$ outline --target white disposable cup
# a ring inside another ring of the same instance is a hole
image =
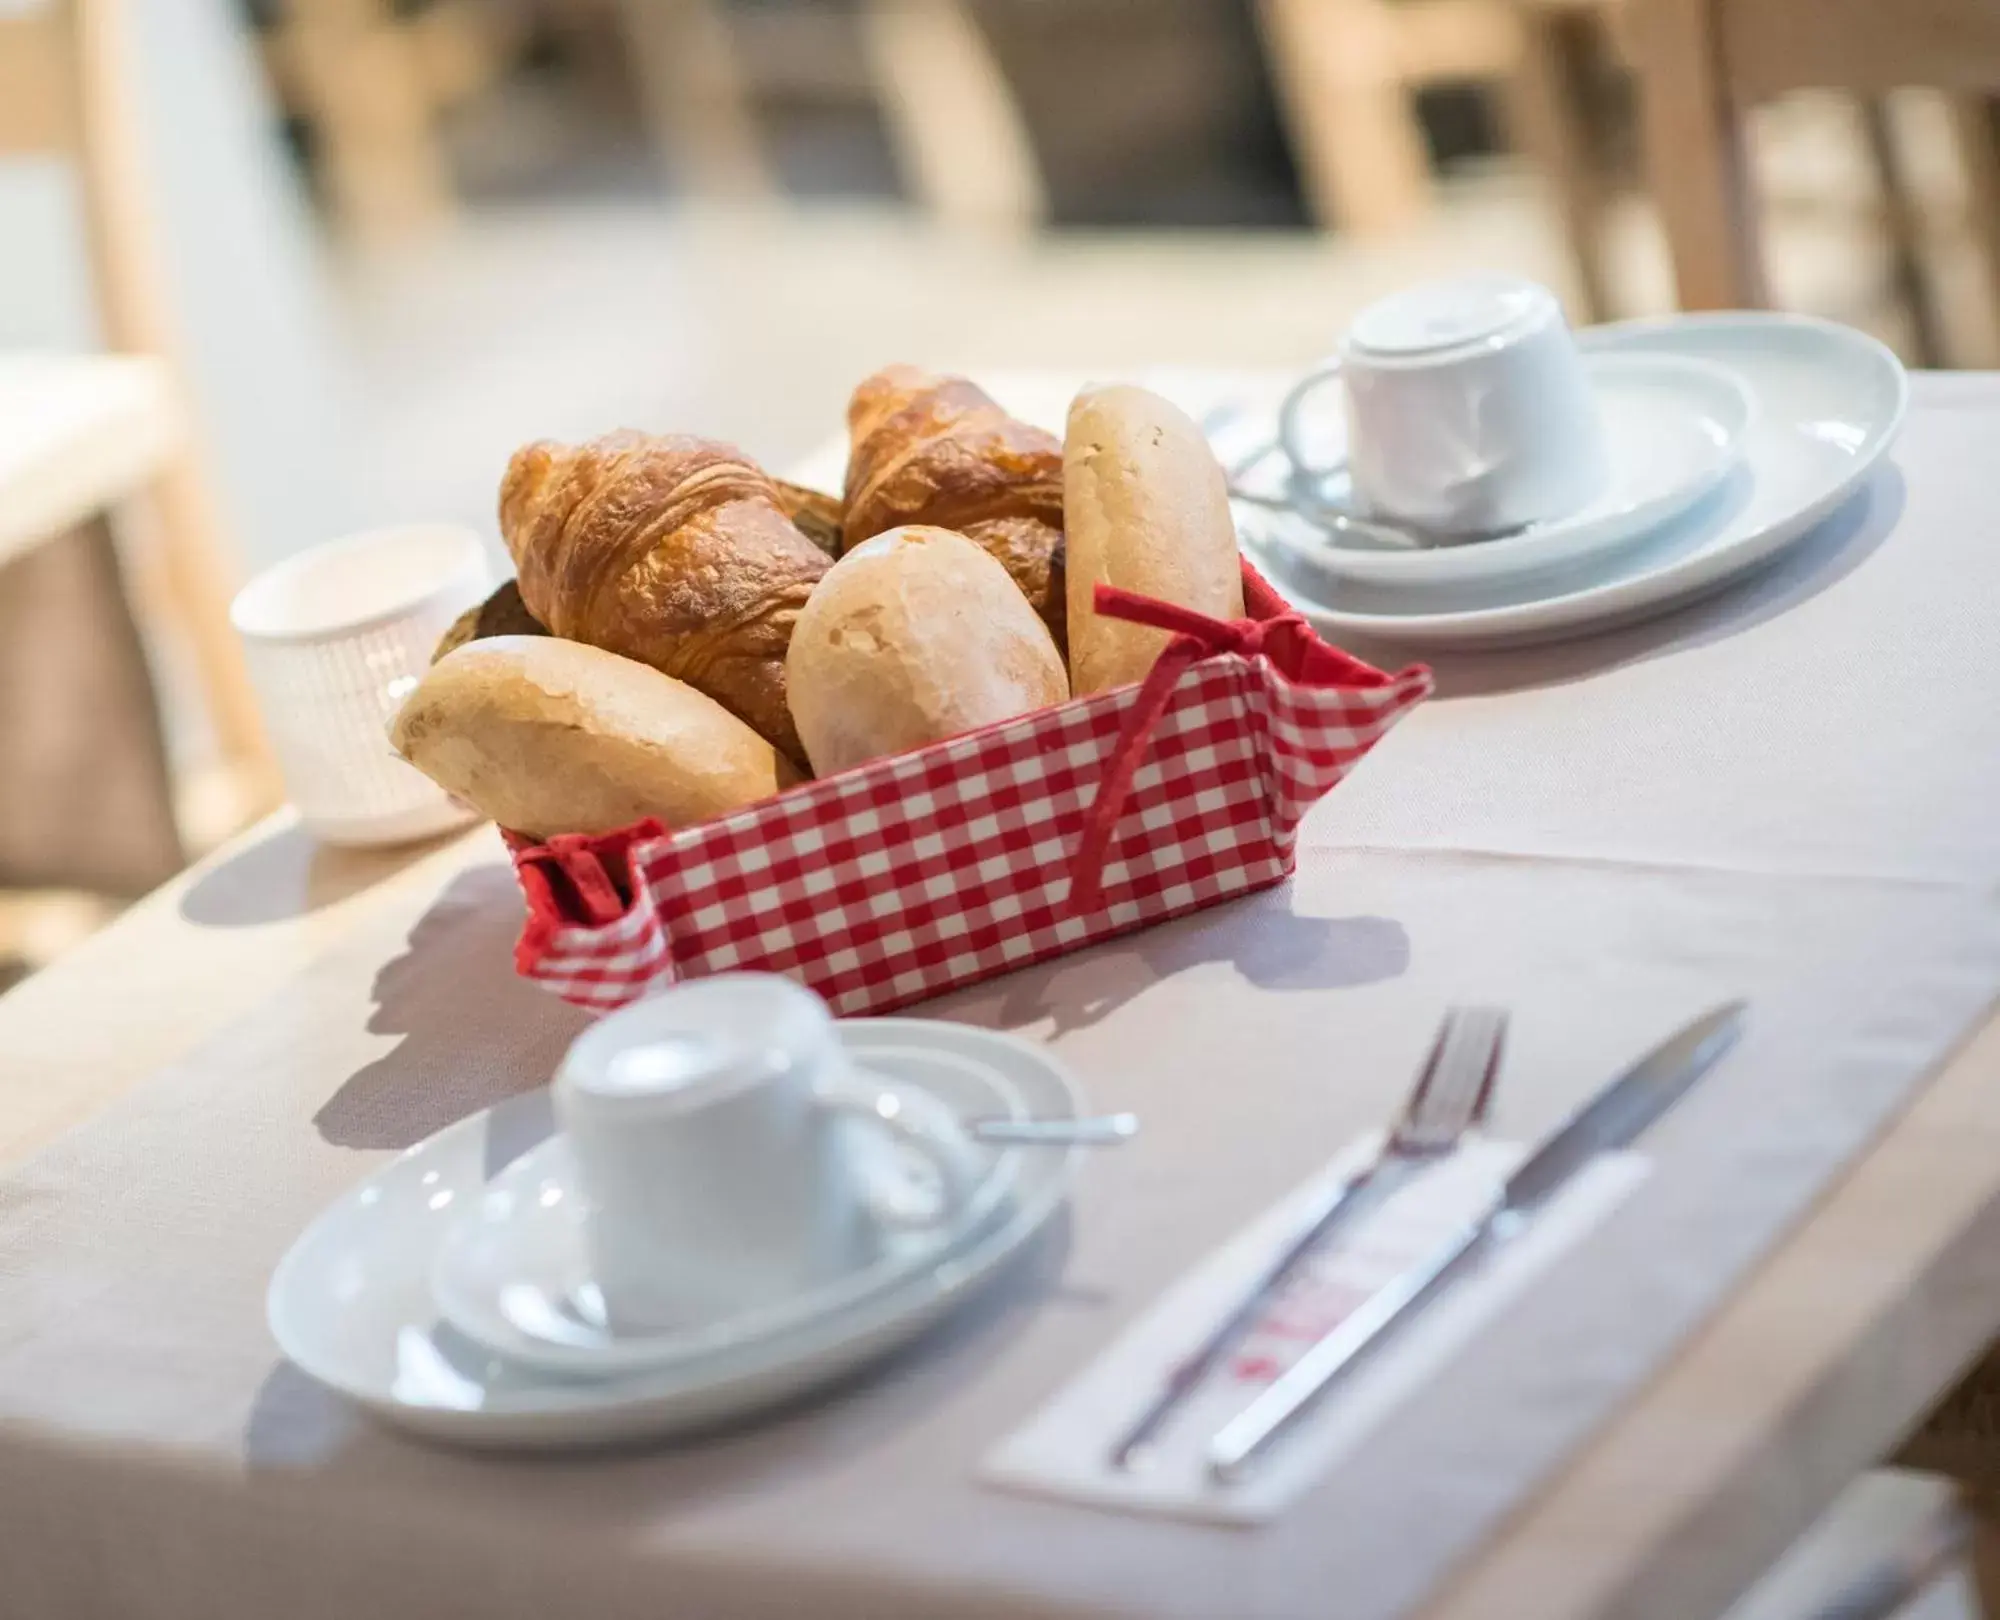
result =
[[[866,1264],[882,1226],[933,1226],[960,1211],[978,1177],[978,1152],[948,1107],[929,1093],[890,1084],[851,1065],[824,1001],[776,974],[733,974],[695,980],[624,1008],[595,1024],[571,1045],[553,1085],[557,1121],[568,1142],[587,1206],[586,1238],[596,1283],[612,1321],[630,1327],[671,1327],[718,1320],[775,1305]],[[917,1149],[935,1171],[930,1186],[911,1188],[895,1142]]]
[[[1482,275],[1421,284],[1373,304],[1357,317],[1335,356],[1298,382],[1280,410],[1280,443],[1301,474],[1322,482],[1344,466],[1350,475],[1357,517],[1380,519],[1443,537],[1473,538],[1569,516],[1597,497],[1609,479],[1608,456],[1598,408],[1580,355],[1556,297],[1541,285],[1517,277]],[[1337,460],[1314,460],[1306,442],[1305,408],[1314,395],[1336,378],[1342,385],[1346,415],[1347,453]]]
[[[350,846],[395,843],[428,836],[475,819],[475,814],[393,753],[387,725],[428,665],[439,639],[455,618],[486,595],[491,584],[484,546],[474,531],[450,525],[386,527],[315,546],[263,571],[237,594],[230,609],[289,794],[307,828],[326,842]]]

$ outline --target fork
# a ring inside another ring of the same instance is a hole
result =
[[[1174,1366],[1148,1406],[1118,1438],[1108,1457],[1113,1469],[1124,1470],[1150,1445],[1192,1391],[1201,1384],[1259,1318],[1306,1257],[1362,1206],[1361,1194],[1379,1179],[1452,1152],[1468,1129],[1484,1121],[1498,1075],[1507,1019],[1504,1010],[1481,1007],[1449,1008],[1397,1124],[1375,1155],[1325,1193],[1300,1230],[1195,1350]]]

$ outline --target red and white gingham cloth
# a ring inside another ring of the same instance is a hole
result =
[[[1432,685],[1421,665],[1391,677],[1327,645],[1246,565],[1247,619],[1229,623],[1100,587],[1098,611],[1177,631],[1147,682],[1063,704],[804,785],[729,816],[673,832],[651,821],[608,835],[513,842],[529,915],[515,958],[518,970],[581,1006],[615,1008],[679,978],[750,969],[787,973],[818,991],[839,1014],[880,1013],[1278,882],[1292,870],[1298,821]]]

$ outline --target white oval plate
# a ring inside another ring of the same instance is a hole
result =
[[[1586,363],[1605,429],[1610,478],[1602,494],[1577,514],[1497,538],[1403,549],[1369,544],[1313,527],[1309,519],[1271,524],[1267,543],[1282,548],[1304,568],[1340,579],[1403,587],[1480,585],[1521,578],[1604,554],[1633,541],[1685,512],[1713,490],[1738,463],[1755,414],[1754,395],[1735,371],[1712,361],[1684,356],[1614,351],[1587,356]]]
[[[982,1285],[1033,1238],[1061,1205],[1078,1151],[1026,1154],[1013,1198],[962,1247],[883,1294],[740,1353],[727,1352],[661,1370],[584,1381],[541,1372],[490,1354],[441,1321],[429,1291],[432,1260],[450,1222],[511,1162],[551,1132],[549,1095],[542,1089],[462,1120],[388,1163],[316,1218],[277,1265],[267,1297],[267,1320],[279,1347],[303,1372],[389,1423],[424,1436],[476,1447],[549,1450],[629,1443],[715,1426],[833,1381],[908,1341]],[[841,1035],[859,1061],[873,1062],[877,1053],[934,1049],[992,1065],[1036,1116],[1075,1117],[1084,1111],[1064,1066],[1031,1042],[965,1026],[910,1018],[843,1022]]]
[[[874,1298],[927,1264],[934,1264],[989,1223],[1019,1180],[1024,1150],[977,1150],[985,1166],[977,1185],[956,1217],[933,1228],[881,1231],[869,1262],[834,1280],[754,1312],[676,1330],[620,1331],[606,1321],[587,1252],[588,1197],[579,1186],[569,1143],[556,1135],[523,1155],[492,1180],[476,1205],[449,1228],[432,1264],[432,1293],[443,1319],[476,1343],[528,1365],[573,1375],[594,1376],[656,1369],[724,1351],[739,1353],[804,1323]],[[933,1047],[872,1050],[867,1067],[873,1074],[938,1095],[937,1070],[956,1070],[946,1103],[961,1114],[1025,1118],[1018,1092],[989,1064],[977,1063]]]
[[[1773,560],[1851,498],[1891,447],[1908,406],[1908,374],[1887,347],[1851,328],[1804,315],[1724,313],[1625,323],[1585,332],[1580,338],[1590,351],[1665,353],[1710,360],[1729,366],[1749,386],[1757,406],[1740,467],[1690,513],[1608,558],[1524,582],[1509,591],[1413,592],[1347,583],[1332,588],[1246,534],[1253,559],[1269,563],[1273,582],[1314,626],[1332,638],[1361,637],[1413,647],[1478,649],[1556,640],[1637,622],[1703,597]]]

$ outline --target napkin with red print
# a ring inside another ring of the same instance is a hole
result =
[[[1515,1144],[1476,1141],[1403,1181],[1378,1206],[1336,1233],[1303,1266],[1224,1365],[1186,1399],[1156,1443],[1122,1470],[1110,1466],[1109,1454],[1177,1364],[1193,1350],[1315,1213],[1333,1184],[1372,1158],[1381,1138],[1371,1134],[1213,1254],[982,1464],[982,1478],[1004,1488],[1112,1509],[1247,1526],[1266,1521],[1286,1508],[1403,1402],[1415,1399],[1497,1314],[1524,1299],[1533,1282],[1622,1201],[1646,1174],[1646,1160],[1637,1153],[1607,1154],[1583,1169],[1522,1234],[1505,1243],[1478,1272],[1465,1276],[1332,1389],[1235,1484],[1217,1484],[1206,1470],[1208,1441],[1347,1313],[1474,1216],[1526,1151]]]

